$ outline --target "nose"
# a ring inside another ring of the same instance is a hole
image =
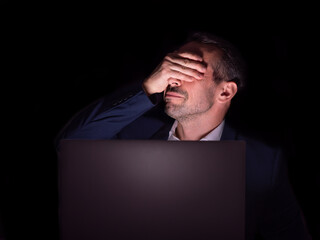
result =
[[[168,83],[171,87],[176,87],[181,86],[181,80],[173,78],[169,78]]]

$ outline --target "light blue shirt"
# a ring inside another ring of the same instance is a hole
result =
[[[218,141],[221,139],[222,131],[223,133],[224,123],[225,121],[223,120],[220,124],[205,136],[199,140],[202,141]],[[180,141],[180,140],[175,134],[176,128],[178,124],[178,122],[176,119],[169,133],[168,140],[169,141]]]

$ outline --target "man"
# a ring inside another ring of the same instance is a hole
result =
[[[264,143],[248,137],[237,131],[228,124],[226,116],[231,104],[231,100],[244,85],[245,75],[245,63],[236,48],[227,41],[208,33],[195,33],[179,48],[175,51],[166,55],[163,60],[135,91],[129,90],[122,94],[116,93],[112,96],[106,96],[93,103],[75,115],[59,134],[56,141],[58,151],[60,139],[143,139],[184,140],[195,140],[206,141],[235,139],[247,141],[246,189],[246,239],[281,239],[300,240],[310,239],[307,229],[304,224],[302,215],[288,179],[285,161],[281,149],[273,148]]]

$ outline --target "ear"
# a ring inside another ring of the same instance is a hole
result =
[[[218,98],[217,100],[222,103],[230,102],[233,97],[234,97],[237,92],[238,88],[236,83],[232,81],[228,81],[230,82],[222,82],[220,85],[220,89],[219,93],[217,97]]]

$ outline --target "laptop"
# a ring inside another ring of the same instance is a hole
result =
[[[245,240],[245,141],[174,141],[152,140],[62,140],[60,151],[58,155],[59,191],[59,218],[60,240],[131,240],[135,239],[144,240],[203,240],[208,239]]]

